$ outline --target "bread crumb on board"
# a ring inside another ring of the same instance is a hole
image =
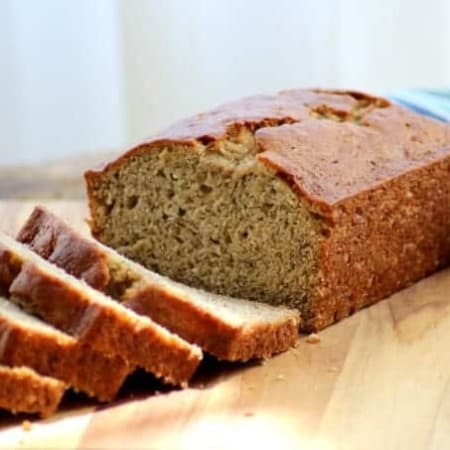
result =
[[[310,344],[316,344],[320,342],[321,340],[321,339],[318,334],[314,333],[312,333],[308,335],[306,339],[306,342]]]
[[[284,380],[285,378],[286,377],[282,374],[280,374],[276,376],[275,380],[280,381]]]
[[[30,431],[32,428],[32,423],[28,420],[24,420],[22,423],[22,427],[24,431]]]

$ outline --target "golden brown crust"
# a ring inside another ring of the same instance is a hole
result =
[[[17,261],[12,252],[6,248],[0,245],[0,289],[1,289],[0,293],[3,293],[4,287],[8,288],[20,271],[21,265],[20,261]]]
[[[190,302],[159,287],[148,285],[134,292],[130,292],[124,304],[139,313],[151,317],[156,321],[166,326],[189,341],[195,343],[208,352],[220,359],[230,361],[245,361],[256,358],[265,358],[288,349],[294,346],[298,335],[299,319],[294,313],[277,322],[254,324],[247,327],[239,326],[233,326],[222,320],[219,315],[213,314]]]
[[[188,145],[196,141],[207,142],[223,139],[237,128],[246,126],[256,131],[256,138],[261,150],[259,157],[263,162],[271,165],[287,176],[304,196],[326,209],[338,201],[351,196],[378,183],[450,153],[450,127],[412,112],[381,98],[354,91],[292,90],[269,96],[255,96],[226,104],[209,112],[180,121],[160,134],[132,149],[100,169],[87,171],[88,195],[96,176],[119,166],[128,158],[151,149],[154,145],[180,143]]]
[[[20,412],[33,414],[37,413],[44,417],[48,417],[56,411],[66,388],[64,383],[48,377],[41,376],[30,369],[24,368],[13,368],[0,366],[0,408],[6,409],[14,413]]]
[[[42,206],[36,206],[30,216],[17,234],[16,239],[50,262],[62,268],[68,273],[83,280],[92,287],[103,292],[109,283],[110,277],[106,257],[101,249],[90,241],[74,231],[67,225]]]
[[[233,130],[245,126],[253,130],[258,149],[257,160],[277,170],[277,175],[287,180],[310,209],[322,229],[323,236],[319,236],[318,281],[315,295],[309,299],[310,314],[304,323],[306,331],[320,329],[436,270],[450,262],[450,193],[449,163],[450,159],[450,126],[416,114],[382,99],[356,92],[343,91],[295,90],[280,93],[274,96],[256,97],[235,102],[178,123],[161,134],[126,153],[100,170],[87,172],[86,177],[90,207],[94,217],[97,205],[95,197],[96,185],[108,171],[118,168],[134,155],[156,149],[161,142],[194,145],[196,141],[206,144],[233,134]],[[93,235],[100,235],[99,225],[94,220],[92,227]]]
[[[328,215],[332,215],[333,206],[353,196],[434,161],[450,156],[450,129],[443,124],[415,115],[396,106],[380,108],[368,112],[360,122],[339,122],[332,120],[318,120],[310,119],[297,124],[258,130],[256,134],[256,140],[262,151],[258,156],[261,161],[275,168],[290,179],[301,195]]]
[[[76,389],[81,391],[102,401],[108,401],[114,398],[131,369],[127,363],[117,356],[108,357],[96,351],[85,345],[81,345],[77,340],[67,336],[60,337],[59,333],[55,336],[40,331],[19,321],[0,313],[0,340],[2,344],[0,348],[0,364],[11,366],[27,366],[44,375],[59,379]]]
[[[288,123],[295,123],[310,118],[311,110],[326,105],[335,110],[349,112],[361,102],[378,102],[384,106],[388,106],[389,102],[383,99],[379,99],[368,94],[355,91],[331,91],[315,89],[313,90],[291,90],[281,92],[275,95],[255,96],[228,103],[206,113],[201,114],[179,121],[172,126],[141,144],[124,153],[115,160],[106,164],[95,170],[88,170],[85,175],[88,185],[94,180],[96,175],[119,166],[128,158],[144,151],[148,151],[150,147],[155,145],[179,143],[185,145],[194,145],[195,141],[207,143],[225,138],[227,134],[241,127],[245,126],[255,130],[267,127],[272,127]]]
[[[139,289],[128,292],[122,303],[139,314],[146,315],[187,340],[193,342],[220,359],[232,361],[237,360],[244,361],[253,358],[263,358],[290,348],[295,344],[298,333],[299,319],[293,312],[280,321],[274,321],[270,324],[255,324],[246,328],[232,325],[218,315],[203,309],[194,303],[155,284],[145,283]],[[83,237],[58,218],[42,207],[36,207],[32,214],[18,234],[17,239],[50,261],[75,276],[83,279],[94,288],[104,291],[109,279],[106,250],[94,241]],[[102,276],[96,276],[97,269]],[[127,263],[125,257],[123,263],[125,267]]]
[[[129,294],[124,304],[138,313],[151,317],[157,322],[169,327],[176,333],[197,344],[203,349],[221,359],[230,359],[230,344],[238,338],[239,330],[220,321],[207,311],[203,311],[191,304],[156,287],[148,286]]]
[[[322,242],[320,259],[323,280],[321,289],[312,308],[313,316],[307,324],[307,330],[319,330],[350,315],[354,312],[385,297],[449,264],[450,256],[450,158],[447,158],[388,181],[378,187],[355,196],[337,204],[335,216],[336,224],[330,231],[329,237]]]
[[[69,233],[65,232],[65,227],[56,220],[52,220],[50,215],[43,207],[36,207],[29,218],[16,237],[18,241],[26,244],[42,257],[64,269],[69,273],[83,280],[95,289],[102,290],[106,287],[109,281],[109,271],[103,254],[86,240],[80,239],[74,244],[72,237]]]
[[[191,378],[201,359],[201,352],[173,335],[161,332],[161,328],[149,320],[134,320],[124,315],[120,307],[105,307],[91,300],[90,295],[75,289],[59,276],[49,274],[38,265],[31,262],[25,262],[10,288],[12,298],[58,328],[76,337],[82,342],[110,355],[118,354],[130,363],[140,366],[169,382],[176,384],[184,384]]]

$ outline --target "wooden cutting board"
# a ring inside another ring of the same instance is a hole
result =
[[[445,270],[387,299],[320,333],[320,343],[308,344],[303,336],[299,338],[297,347],[262,364],[233,365],[208,361],[202,368],[189,390],[169,390],[148,376],[140,374],[129,379],[115,404],[100,407],[93,402],[73,395],[66,400],[60,413],[46,421],[34,421],[30,431],[25,431],[20,424],[25,417],[16,418],[5,413],[0,415],[0,448],[66,448],[237,449],[286,448],[343,449],[450,449],[450,272]],[[13,233],[27,217],[35,203],[0,202],[0,227]],[[43,202],[54,211],[85,231],[86,208],[81,202]]]

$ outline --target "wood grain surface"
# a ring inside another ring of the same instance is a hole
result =
[[[321,332],[319,344],[308,344],[304,336],[299,337],[297,348],[265,362],[242,365],[223,364],[210,360],[206,360],[188,390],[169,390],[150,376],[140,373],[130,377],[115,403],[101,407],[86,399],[72,394],[64,402],[62,411],[48,420],[34,421],[29,432],[21,427],[22,416],[15,417],[5,413],[0,415],[0,448],[23,448],[211,449],[409,449],[450,449],[450,353],[447,348],[450,337],[450,270],[445,270]],[[18,228],[36,202],[0,202],[0,226],[12,233]],[[85,231],[86,208],[82,202],[44,202],[54,211]]]

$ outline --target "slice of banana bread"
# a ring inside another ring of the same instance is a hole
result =
[[[108,401],[113,399],[120,388],[131,369],[127,363],[117,356],[108,357],[80,343],[74,338],[61,332],[55,328],[28,314],[7,300],[0,297],[0,363],[9,366],[28,366],[43,375],[50,376],[63,381],[70,386],[102,401]]]
[[[416,114],[381,98],[350,91],[294,90],[273,95],[247,98],[180,122],[159,135],[132,149],[104,167],[85,173],[91,216],[91,229],[99,240],[149,268],[182,282],[218,293],[296,307],[301,311],[303,328],[309,331],[325,327],[433,272],[450,262],[450,126]]]
[[[0,408],[8,410],[14,413],[37,413],[44,417],[48,417],[56,411],[66,388],[63,382],[57,380],[52,378],[43,376],[38,374],[31,369],[24,367],[8,367],[0,365]]]
[[[185,341],[148,318],[137,314],[50,263],[23,245],[3,233],[0,233],[0,284],[9,290],[10,298],[55,327],[79,339],[79,341],[109,355],[118,355],[133,365],[140,366],[169,383],[185,385],[196,369],[202,357],[201,349]]]
[[[199,345],[206,351],[223,360],[233,361],[238,360],[244,361],[254,358],[265,358],[285,350],[294,345],[298,334],[299,320],[298,312],[265,304],[215,295],[180,284],[150,271],[120,255],[115,251],[91,239],[84,237],[59,218],[42,207],[36,207],[18,235],[17,240],[25,244],[49,261],[61,267],[74,276],[81,278],[93,287],[107,294],[139,313],[147,315],[156,321],[187,340]]]

